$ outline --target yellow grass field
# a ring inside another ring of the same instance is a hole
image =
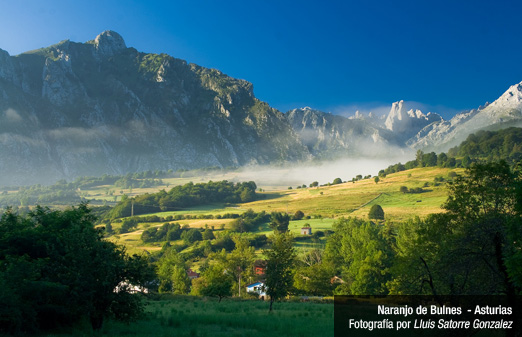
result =
[[[249,203],[242,204],[240,208],[251,208],[255,211],[264,210],[268,212],[277,211],[292,214],[299,210],[308,215],[318,214],[328,218],[334,218],[352,216],[366,219],[370,208],[374,204],[382,205],[387,220],[400,221],[416,216],[423,217],[431,213],[437,213],[442,211],[441,206],[447,198],[447,190],[444,183],[435,186],[434,178],[438,176],[447,178],[449,172],[463,173],[462,169],[435,168],[419,168],[391,174],[375,183],[373,179],[369,179],[329,186],[278,191],[269,193],[260,194],[266,198]],[[427,183],[429,184],[423,193],[403,193],[399,191],[400,186],[405,186],[409,188],[423,187]]]
[[[300,228],[309,223],[314,231],[331,229],[335,220],[341,217],[355,217],[367,219],[370,207],[375,204],[379,204],[385,212],[385,220],[391,222],[403,221],[416,216],[424,217],[432,213],[443,212],[441,206],[447,198],[447,188],[445,182],[435,183],[434,178],[439,177],[449,180],[448,174],[451,170],[458,174],[462,174],[464,169],[431,168],[418,168],[388,175],[375,184],[374,178],[322,187],[277,190],[268,192],[258,192],[258,200],[229,207],[221,205],[211,205],[196,207],[182,211],[153,213],[161,217],[174,216],[178,214],[189,214],[193,216],[204,215],[222,215],[226,213],[242,213],[248,209],[258,212],[286,212],[292,215],[299,210],[312,219],[290,222],[289,230],[295,234],[300,234]],[[161,244],[142,245],[140,237],[144,229],[155,226],[159,227],[164,223],[140,223],[136,231],[111,237],[113,241],[127,246],[129,253],[144,251],[150,252],[161,249]],[[196,228],[213,228],[217,230],[223,228],[228,229],[233,219],[192,219],[188,220],[170,221]],[[423,193],[403,193],[399,191],[401,186],[405,186],[410,189],[415,188],[423,188]],[[255,231],[260,234],[271,234],[271,229],[265,224]],[[113,223],[113,228],[117,229],[122,223]],[[153,188],[148,191],[150,193],[154,192]],[[191,181],[195,181],[192,176]]]

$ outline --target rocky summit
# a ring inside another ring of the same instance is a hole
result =
[[[389,156],[391,147],[397,149],[404,148],[404,144],[395,133],[380,126],[373,124],[362,118],[346,118],[342,116],[323,112],[308,107],[298,109],[294,109],[289,111],[285,114],[291,126],[297,133],[300,140],[314,157],[320,159],[336,159],[344,157],[362,157],[360,156],[372,157]]]
[[[512,86],[494,102],[478,108],[455,115],[452,119],[446,121],[442,120],[431,123],[418,132],[419,133],[407,141],[407,145],[412,148],[428,150],[445,151],[452,147],[459,145],[470,134],[480,130],[496,130],[513,126],[522,127],[522,82]]]

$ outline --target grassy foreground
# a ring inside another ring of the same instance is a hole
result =
[[[244,337],[281,336],[333,336],[333,303],[291,302],[274,303],[274,310],[269,314],[268,309],[268,302],[256,300],[223,299],[220,304],[215,298],[204,298],[188,296],[168,296],[158,300],[147,300],[146,312],[145,316],[136,322],[128,324],[110,321],[106,322],[102,330],[96,333],[84,332],[78,330],[61,334],[50,334],[45,336],[139,336],[221,336],[225,337],[238,336]]]

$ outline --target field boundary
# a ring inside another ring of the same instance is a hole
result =
[[[353,210],[352,209],[352,213],[364,207],[377,199],[384,194],[386,193],[380,193],[380,194],[376,196],[376,197],[365,203],[357,208]]]

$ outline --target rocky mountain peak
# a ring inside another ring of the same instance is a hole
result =
[[[519,110],[522,106],[522,82],[511,86],[501,97],[487,107],[493,106],[491,108],[515,109]]]
[[[116,32],[110,30],[106,30],[100,34],[95,38],[95,47],[98,53],[104,56],[112,56],[118,52],[127,48],[124,40],[121,35]]]
[[[405,102],[402,100],[397,102],[393,103],[385,122],[385,127],[389,130],[402,135],[405,137],[410,137],[426,126],[434,122],[442,120],[440,115],[433,113],[424,114],[420,109],[411,109],[407,110]]]

